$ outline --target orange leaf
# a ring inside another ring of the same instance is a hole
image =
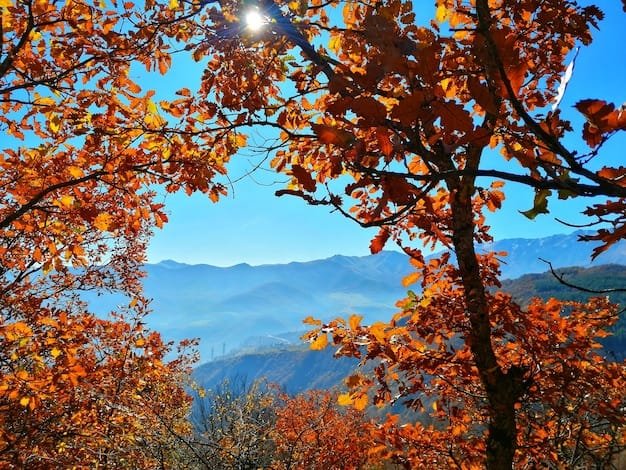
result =
[[[408,287],[409,285],[413,284],[418,281],[421,277],[421,273],[419,272],[414,272],[402,278],[402,284],[404,287]]]
[[[376,136],[378,143],[378,145],[382,153],[387,157],[391,156],[394,150],[393,145],[390,139],[390,134],[389,130],[383,127],[378,127],[376,130]]]
[[[320,320],[316,319],[311,316],[307,316],[303,321],[303,323],[316,326],[320,326],[322,322]]]
[[[311,127],[314,132],[322,143],[336,145],[345,149],[350,148],[355,141],[356,140],[354,136],[351,132],[326,125],[312,123]]]
[[[351,315],[349,322],[350,327],[352,330],[356,330],[359,326],[361,321],[364,317],[360,315]]]
[[[626,167],[610,168],[612,167],[604,167],[597,173],[600,177],[611,180],[621,186],[626,186]]]
[[[367,407],[368,403],[368,396],[364,393],[359,396],[355,398],[353,398],[353,404],[354,408],[360,411],[364,410]]]
[[[370,250],[373,255],[381,251],[384,247],[386,243],[390,236],[389,230],[382,228],[376,236],[372,240],[370,244]]]

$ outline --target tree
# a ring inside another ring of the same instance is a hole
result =
[[[256,381],[247,386],[242,379],[232,381],[225,381],[214,390],[197,389],[192,418],[194,429],[194,437],[188,442],[194,453],[197,468],[248,469],[269,468],[275,452],[275,446],[273,435],[276,419],[277,400],[273,389],[261,381]]]
[[[170,431],[184,433],[189,402],[183,387],[190,356],[166,359],[170,346],[142,325],[148,307],[141,291],[141,265],[145,260],[145,245],[153,227],[159,227],[168,219],[154,189],[202,191],[215,200],[224,189],[214,179],[239,143],[227,129],[217,136],[200,133],[193,125],[206,114],[206,105],[196,108],[187,88],[158,103],[154,91],[144,90],[135,79],[137,67],[165,74],[170,66],[175,43],[189,38],[183,26],[201,7],[190,3],[124,2],[5,0],[0,2],[0,346],[0,462],[18,467],[45,468],[91,464],[119,467],[149,467],[171,461]],[[124,293],[127,305],[107,321],[95,315],[82,300],[82,292]],[[161,115],[169,111],[169,122]]]
[[[624,364],[608,363],[596,349],[595,337],[602,336],[617,316],[616,309],[600,298],[583,304],[550,301],[523,308],[498,290],[500,254],[479,252],[480,245],[491,240],[484,212],[500,210],[505,182],[535,189],[534,206],[523,214],[530,219],[548,211],[548,202],[553,193],[562,199],[604,196],[605,202],[591,200],[585,213],[598,227],[596,234],[582,237],[602,242],[594,256],[624,237],[625,169],[600,154],[605,141],[626,128],[626,112],[600,99],[583,100],[575,106],[587,120],[581,134],[591,150],[568,150],[563,138],[572,128],[558,108],[558,87],[564,90],[567,56],[578,44],[587,45],[604,12],[572,1],[514,2],[478,0],[469,3],[437,0],[434,20],[428,25],[417,24],[412,2],[397,0],[350,2],[270,2],[266,32],[258,35],[240,29],[226,40],[215,40],[242,15],[237,2],[225,1],[210,10],[209,36],[193,53],[212,56],[202,86],[211,91],[223,114],[233,113],[232,124],[244,130],[251,126],[277,129],[276,144],[261,146],[271,157],[271,167],[290,176],[289,186],[276,194],[297,196],[313,205],[326,205],[363,226],[381,228],[370,247],[375,254],[391,239],[409,254],[417,271],[405,280],[406,287],[420,280],[422,291],[398,303],[402,311],[388,322],[362,326],[358,316],[318,326],[309,336],[315,349],[326,346],[329,332],[340,354],[380,361],[374,377],[355,376],[348,381],[354,390],[345,400],[364,407],[370,398],[378,405],[401,399],[421,409],[420,394],[430,395],[437,424],[429,429],[399,430],[390,425],[389,439],[400,437],[408,466],[419,457],[418,442],[439,442],[438,461],[463,468],[483,465],[495,469],[534,465],[537,459],[554,466],[609,462],[613,453],[624,447]],[[444,245],[450,252],[427,262],[417,243],[429,246]],[[329,38],[327,46],[302,46],[324,35]],[[302,61],[289,53],[299,46]],[[365,395],[371,386],[377,389],[373,397]],[[498,164],[495,150],[505,158]]]
[[[185,355],[167,363],[165,357],[170,348],[162,342],[158,334],[145,329],[140,321],[122,318],[102,320],[91,314],[39,308],[37,312],[25,312],[29,320],[3,324],[0,333],[3,342],[0,357],[3,367],[0,400],[0,462],[13,468],[39,468],[105,465],[120,468],[153,468],[159,464],[170,466],[179,463],[177,435],[190,432],[188,417],[190,398],[183,389],[190,366],[189,357]]]
[[[378,456],[370,454],[374,424],[366,418],[364,413],[353,408],[346,408],[337,404],[337,394],[333,392],[312,390],[293,396],[279,390],[278,386],[257,381],[247,386],[242,381],[224,381],[216,390],[197,389],[193,418],[194,437],[180,443],[192,449],[191,468],[251,469],[263,468],[281,470],[305,468],[316,469],[350,469],[375,468],[383,462]]]
[[[368,420],[363,412],[352,408],[343,408],[337,405],[338,394],[329,392],[310,391],[291,397],[283,394],[280,398],[281,403],[277,410],[275,429],[276,456],[271,469],[284,470],[304,468],[321,469],[351,469],[374,468],[376,464],[381,464],[382,460],[370,454],[374,424]]]

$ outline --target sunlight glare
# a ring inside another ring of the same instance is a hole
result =
[[[261,15],[257,9],[252,9],[247,12],[245,17],[246,25],[248,29],[254,32],[258,31],[263,28],[263,27],[267,22],[266,18]]]

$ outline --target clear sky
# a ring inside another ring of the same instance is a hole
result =
[[[169,259],[192,264],[202,263],[225,266],[241,263],[258,264],[280,263],[325,258],[335,254],[352,255],[365,255],[369,253],[369,242],[375,231],[363,229],[327,208],[309,206],[299,199],[287,197],[276,198],[273,192],[281,187],[280,176],[260,170],[232,184],[229,196],[214,204],[202,195],[187,196],[183,194],[168,195],[166,201],[170,222],[161,230],[157,230],[148,250],[149,263]],[[622,40],[626,17],[618,0],[603,0],[595,2],[607,15],[595,37],[594,44],[580,50],[572,78],[560,107],[579,133],[583,123],[571,105],[584,98],[601,98],[618,104],[626,102],[626,48]],[[505,189],[507,197],[502,210],[489,218],[493,235],[498,239],[519,237],[532,238],[573,231],[555,221],[555,216],[574,223],[584,221],[578,214],[584,206],[583,201],[550,201],[551,214],[538,217],[532,222],[517,212],[532,207],[532,194],[526,189],[509,183]],[[626,165],[626,139],[620,136],[603,149],[602,155],[610,156],[612,162],[621,161]],[[234,180],[245,174],[255,163],[242,154],[233,161],[229,177]],[[174,79],[185,77],[185,85],[192,89],[190,69],[194,65],[183,63],[174,68]],[[573,138],[568,141],[568,146],[586,151],[585,145]]]

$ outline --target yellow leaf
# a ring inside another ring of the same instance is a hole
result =
[[[235,142],[238,147],[243,147],[246,145],[247,141],[247,136],[243,134],[237,134],[236,137]]]
[[[363,316],[357,315],[352,315],[349,320],[350,329],[355,330],[359,327],[360,323],[363,318]]]
[[[171,9],[177,9],[179,7],[179,3],[178,0],[170,0],[169,3],[170,10]]]
[[[159,113],[156,105],[154,101],[150,99],[147,103],[147,109],[148,113],[155,114]]]
[[[56,104],[55,100],[49,97],[43,97],[37,96],[36,103],[41,106],[53,106]],[[2,0],[0,0],[0,7],[2,3]]]
[[[437,411],[438,410],[438,406],[437,401],[434,401],[431,406],[434,411]]]
[[[139,348],[144,346],[146,342],[145,343],[145,339],[141,338],[138,338],[135,342],[135,346]]]
[[[419,280],[421,276],[421,274],[420,273],[416,271],[406,276],[402,279],[402,284],[404,287],[408,287],[409,285],[413,284]]]
[[[345,394],[340,394],[338,397],[338,404],[341,406],[346,406],[351,405],[353,401],[351,395],[348,393],[343,393]]]
[[[70,166],[68,169],[68,170],[70,174],[73,178],[80,178],[85,175],[84,174],[82,169],[76,166]]]
[[[20,405],[24,406],[22,407],[27,407],[30,401],[30,398],[28,397],[22,397],[20,400]]]
[[[337,34],[333,36],[332,36],[329,43],[329,50],[333,52],[334,54],[338,54],[339,51],[341,47],[341,36]]]
[[[58,115],[54,114],[49,120],[49,127],[52,132],[56,133],[59,131],[61,124],[61,119]]]
[[[74,200],[73,196],[65,195],[59,199],[60,206],[63,208],[68,209],[72,207]]]
[[[107,213],[100,213],[94,220],[94,226],[98,229],[103,231],[107,231],[109,229],[111,222],[111,215]]]
[[[442,23],[447,19],[448,15],[448,11],[447,7],[443,4],[442,4],[437,7],[436,12],[435,18],[437,22]]]
[[[55,347],[50,352],[51,356],[54,358],[55,358],[61,355],[62,353],[63,352],[59,349]]]
[[[14,2],[13,0],[0,0],[0,8],[5,7],[9,7],[13,6]]]
[[[423,308],[427,307],[431,304],[432,298],[432,296],[430,295],[424,295],[422,299],[419,303],[418,305]]]
[[[328,342],[327,335],[325,334],[320,334],[311,344],[310,349],[315,350],[321,350],[323,349],[327,346]]]

